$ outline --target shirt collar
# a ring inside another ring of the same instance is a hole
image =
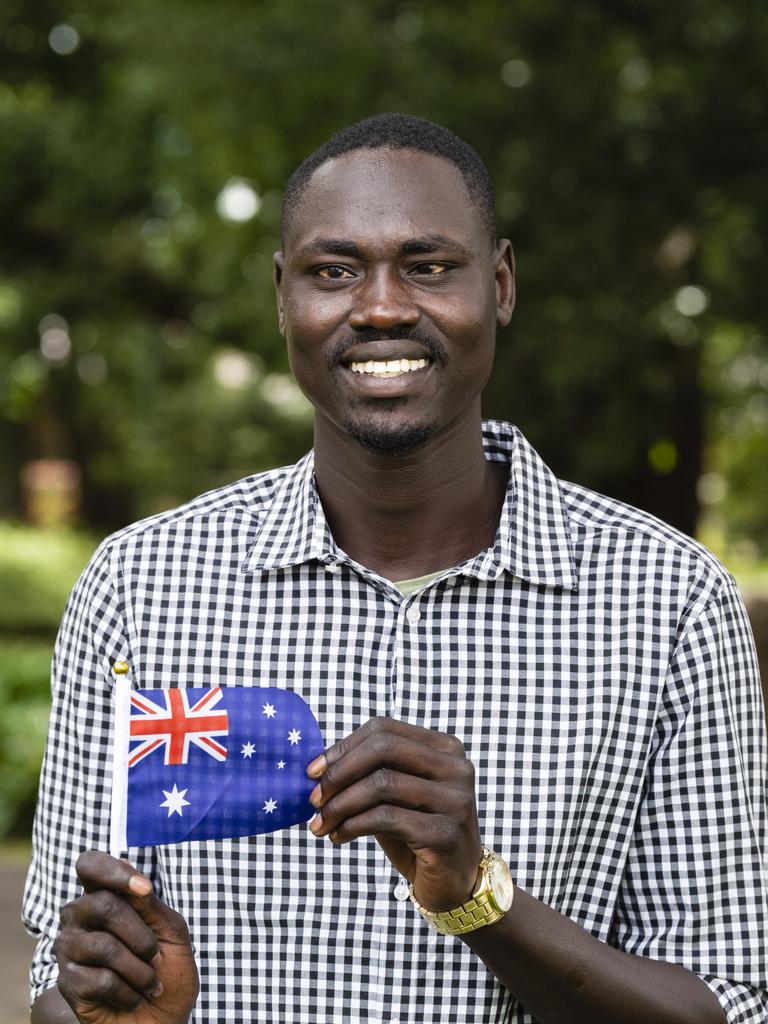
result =
[[[483,443],[487,458],[510,463],[509,482],[494,546],[464,564],[461,572],[479,579],[496,580],[504,570],[531,583],[571,589],[577,588],[577,571],[570,540],[570,527],[558,481],[516,427],[499,421],[488,421],[483,424]],[[258,537],[243,567],[243,571],[264,570],[283,568],[314,560],[327,564],[347,559],[333,541],[315,485],[313,452],[285,472],[270,504],[263,509]]]

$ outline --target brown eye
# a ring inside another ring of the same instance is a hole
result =
[[[325,280],[342,280],[354,276],[346,268],[336,265],[327,265],[315,269],[315,275]]]
[[[448,264],[437,262],[429,262],[417,265],[414,269],[414,273],[430,276],[438,276],[446,273],[452,269]]]

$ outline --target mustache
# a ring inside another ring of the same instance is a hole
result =
[[[445,363],[447,356],[447,352],[441,341],[428,332],[416,326],[411,327],[405,325],[391,330],[380,330],[373,328],[362,328],[352,333],[346,334],[336,342],[327,357],[327,366],[331,369],[340,363],[349,349],[364,342],[396,340],[410,340],[421,344],[428,352],[433,361],[439,364]]]

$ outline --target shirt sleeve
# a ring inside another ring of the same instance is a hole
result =
[[[110,551],[106,541],[94,556],[72,592],[57,637],[52,666],[52,706],[33,831],[33,852],[24,895],[22,917],[29,933],[39,939],[30,972],[31,1002],[55,983],[59,971],[52,951],[62,906],[82,894],[74,869],[78,856],[87,849],[109,850],[111,781],[110,748],[112,721],[112,664],[119,659],[130,659],[125,627],[110,575]],[[129,855],[138,868],[154,879],[152,850],[132,850]]]
[[[627,952],[679,964],[698,974],[719,999],[729,1024],[763,1024],[768,1018],[768,877],[766,873],[766,729],[758,668],[749,624],[735,583],[726,578],[682,633],[670,664],[641,802],[622,883],[610,942]]]

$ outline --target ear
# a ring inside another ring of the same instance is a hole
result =
[[[284,255],[281,250],[273,254],[273,281],[276,293],[278,320],[278,327],[281,335],[285,336],[285,329],[284,312],[281,291],[281,285],[283,277],[284,265]]]
[[[511,243],[508,239],[500,239],[497,245],[496,254],[496,269],[495,273],[497,308],[497,320],[500,326],[505,326],[510,322],[516,299],[515,276],[515,266],[514,255]]]

